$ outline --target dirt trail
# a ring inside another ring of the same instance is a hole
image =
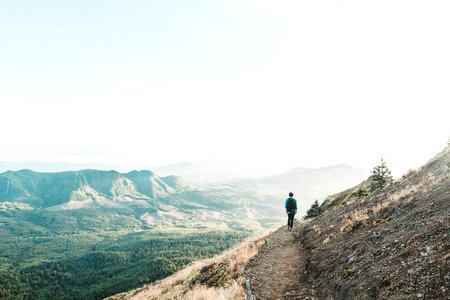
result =
[[[293,233],[287,231],[287,226],[283,226],[267,238],[265,245],[256,257],[253,258],[248,264],[245,271],[246,277],[250,282],[252,293],[256,300],[291,299],[321,299],[317,291],[310,286],[303,274],[303,263],[304,251],[301,247],[299,242],[295,240]],[[295,223],[294,229],[299,226],[299,223]]]

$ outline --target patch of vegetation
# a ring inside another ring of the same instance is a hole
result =
[[[387,167],[386,163],[382,158],[381,161],[380,165],[375,166],[373,170],[372,169],[372,174],[369,178],[369,187],[370,193],[380,190],[388,185],[393,182],[393,177],[391,176],[391,172],[389,168]]]
[[[320,215],[324,212],[324,209],[319,205],[318,200],[315,200],[315,201],[312,205],[307,211],[305,217],[304,215],[303,219],[310,219],[316,217]]]
[[[368,196],[370,193],[368,189],[364,186],[359,186],[356,190],[356,191],[351,194],[353,196],[357,198],[357,199],[361,199]]]
[[[15,212],[15,217],[0,214],[0,299],[100,299],[113,294],[135,288],[147,283],[169,276],[191,262],[197,260],[214,256],[245,240],[253,231],[246,229],[245,224],[240,225],[235,222],[229,227],[206,222],[203,227],[157,227],[146,230],[129,216],[121,216],[111,211],[107,213],[92,211],[84,213],[80,211],[40,212]]]

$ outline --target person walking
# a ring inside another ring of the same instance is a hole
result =
[[[294,196],[292,192],[289,193],[289,198],[286,199],[285,203],[285,207],[288,217],[288,231],[292,231],[293,227],[294,217],[297,211],[297,201],[292,197]]]

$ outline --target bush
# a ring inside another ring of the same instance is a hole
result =
[[[315,201],[312,205],[307,211],[305,216],[303,218],[304,220],[316,217],[322,214],[324,210],[319,204],[317,199]]]
[[[351,195],[354,196],[358,199],[361,199],[369,195],[370,194],[368,190],[364,187],[362,186],[360,187]]]

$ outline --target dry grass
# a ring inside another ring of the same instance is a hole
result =
[[[419,192],[423,193],[434,186],[436,186],[439,182],[447,180],[450,163],[446,157],[450,151],[450,147],[447,147],[443,152],[439,154],[427,164],[420,168],[415,170],[411,170],[406,174],[397,182],[392,184],[388,193],[383,190],[369,197],[373,199],[345,214],[341,217],[339,226],[341,234],[351,231],[359,226],[368,224],[379,225],[389,221],[389,218],[384,216],[385,211],[394,203],[402,201],[407,203],[410,207],[414,206],[415,198]],[[338,203],[344,204],[349,201],[349,191],[358,189],[355,187],[333,196]],[[327,244],[334,236],[327,236],[321,243]],[[437,166],[432,163],[441,160]],[[317,230],[314,226],[313,228],[317,234]],[[430,170],[430,164],[432,167]]]
[[[184,299],[188,300],[215,299],[245,299],[245,295],[244,280],[241,275],[241,270],[249,259],[257,254],[261,247],[264,245],[265,239],[271,232],[266,232],[241,244],[234,248],[220,255],[213,258],[193,263],[171,276],[141,288],[106,298],[110,300],[120,300],[131,299],[135,300],[152,299],[175,299],[179,300]],[[200,283],[202,278],[200,275],[202,271],[214,272],[221,269],[222,273],[224,269],[228,272],[223,276],[217,276],[220,282],[214,282],[214,286]],[[214,268],[220,265],[225,268],[217,268]]]
[[[359,210],[355,210],[347,215],[341,219],[341,223],[340,232],[346,232],[350,231],[354,228],[356,224],[362,224],[362,223],[370,218],[368,211],[364,209],[362,210],[357,209]]]
[[[208,287],[202,285],[196,286],[185,294],[179,297],[174,299],[193,300],[209,300],[214,299],[218,300],[233,299],[245,299],[246,297],[245,291],[242,285],[237,282],[238,281],[233,281],[230,285],[225,288],[216,288],[212,287],[208,288]]]
[[[340,231],[342,233],[348,232],[354,229],[355,226],[364,225],[375,215],[379,215],[381,217],[373,222],[376,225],[384,222],[388,219],[382,217],[385,210],[394,203],[399,201],[406,200],[410,205],[414,205],[414,195],[419,191],[423,192],[434,186],[440,181],[445,180],[446,175],[436,176],[430,173],[419,181],[414,183],[409,183],[408,180],[415,175],[417,175],[418,171],[414,170],[409,172],[403,177],[408,178],[403,181],[407,183],[393,191],[391,191],[387,197],[380,197],[380,201],[376,201],[369,209],[368,205],[359,207],[355,209],[341,218]],[[327,237],[323,242],[325,244],[329,242],[330,238]]]

